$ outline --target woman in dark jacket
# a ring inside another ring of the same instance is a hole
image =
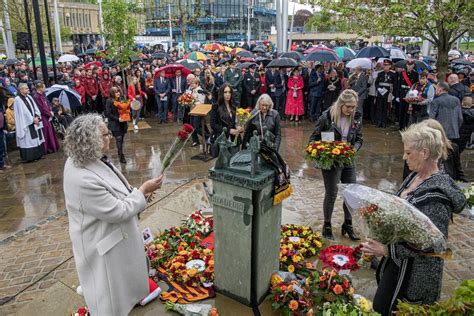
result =
[[[448,225],[453,212],[460,213],[466,204],[466,198],[452,178],[439,171],[439,160],[446,149],[440,131],[421,122],[410,126],[406,131],[402,132],[402,140],[404,144],[404,154],[403,158],[412,172],[401,185],[397,195],[413,205],[431,220],[444,235],[448,238]],[[391,243],[386,245],[373,240],[362,243],[364,254],[383,257],[378,267],[376,276],[378,285],[373,304],[375,311],[384,315],[392,315],[392,312],[397,310],[397,300],[418,304],[433,304],[440,298],[444,261],[441,257],[428,256],[404,242]]]
[[[275,137],[274,142],[274,146],[277,151],[279,150],[281,139],[280,114],[275,110],[273,110],[273,102],[271,98],[268,94],[262,94],[258,99],[254,110],[256,114],[247,124],[244,136],[243,145],[246,146],[253,134],[253,131],[257,131],[257,132],[261,139],[263,139],[265,131],[267,130],[272,133]]]
[[[126,160],[123,151],[123,147],[124,137],[127,132],[128,126],[128,122],[121,117],[119,111],[119,106],[125,105],[125,103],[121,102],[121,97],[120,90],[113,86],[110,90],[110,98],[107,99],[106,104],[105,111],[105,115],[108,120],[108,128],[112,133],[116,141],[116,145],[119,158],[120,162],[125,164]],[[130,104],[126,102],[127,108],[120,107],[120,111],[126,115],[128,111],[128,119],[130,119]]]
[[[224,126],[227,130],[227,136],[234,140],[234,136],[235,137],[243,132],[242,127],[236,127],[236,109],[233,102],[233,89],[229,84],[225,83],[219,88],[217,103],[213,105],[210,117],[210,121],[211,127],[214,137],[217,137],[222,133]]]
[[[325,110],[332,106],[332,105],[337,99],[341,91],[342,87],[340,78],[339,78],[336,70],[332,69],[329,74],[329,75],[325,81],[324,90],[324,99],[323,104],[324,110]]]
[[[309,140],[310,142],[322,140],[322,132],[328,132],[333,134],[335,141],[344,141],[353,145],[357,152],[361,147],[363,142],[359,113],[355,111],[358,103],[358,94],[353,90],[348,89],[343,91],[335,103],[321,115],[316,124],[316,127]],[[325,194],[323,207],[324,219],[323,236],[328,239],[334,239],[331,223],[331,219],[338,190],[336,185],[340,182],[345,183],[356,183],[355,165],[342,168],[334,168],[330,170],[322,170],[322,172],[325,188]],[[352,240],[359,240],[359,237],[353,231],[351,214],[344,203],[344,222],[341,233],[343,236],[347,233]]]

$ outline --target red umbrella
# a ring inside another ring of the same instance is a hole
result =
[[[94,62],[91,62],[85,65],[84,68],[84,69],[88,69],[94,66],[98,68],[102,67],[102,66],[101,62],[97,61],[92,61]]]
[[[155,70],[155,78],[159,77],[159,73],[162,71],[165,71],[165,76],[166,78],[170,78],[175,77],[175,73],[177,70],[181,70],[182,76],[185,77],[190,74],[191,74],[191,71],[187,68],[182,65],[178,64],[169,64],[171,65],[167,65]]]
[[[316,46],[318,47],[312,47],[304,51],[304,54],[308,54],[318,51],[329,51],[333,53],[336,53],[335,50],[325,47],[322,47]]]

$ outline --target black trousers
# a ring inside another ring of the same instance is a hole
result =
[[[400,100],[399,107],[399,129],[404,129],[409,126],[410,120],[410,116],[408,112],[409,104],[403,100]]]
[[[194,116],[190,116],[190,119],[194,128],[194,130],[191,136],[193,143],[195,143],[199,142],[199,136],[203,135],[202,134],[202,124],[201,122],[202,118],[200,117]],[[209,131],[206,123],[205,126],[205,139],[203,140],[204,142],[208,139],[209,135]]]
[[[383,316],[388,316],[392,315],[392,311],[396,311],[397,300],[391,310],[392,299],[398,283],[399,267],[395,264],[393,260],[389,258],[384,258],[382,262],[379,263],[379,268],[384,265],[384,270],[382,276],[379,280],[377,290],[374,297],[373,306],[374,310],[379,313]],[[401,298],[400,294],[401,290],[396,298]],[[385,259],[386,260],[385,265],[384,263]]]
[[[284,118],[284,113],[286,100],[286,96],[287,95],[283,94],[280,96],[275,96],[275,100],[274,109],[280,114],[280,118]]]
[[[337,185],[339,182],[344,183],[356,183],[355,167],[351,166],[351,167],[340,168],[328,170],[322,170],[323,177],[325,189],[325,193],[323,205],[324,219],[325,222],[331,222],[332,215],[336,198],[338,191]],[[343,208],[344,212],[344,221],[352,221],[352,216],[344,202]]]
[[[376,124],[380,127],[386,127],[387,123],[388,113],[388,106],[389,108],[388,98],[382,97],[377,97],[376,100]]]

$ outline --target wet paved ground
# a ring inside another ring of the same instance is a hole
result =
[[[9,155],[14,167],[0,176],[2,185],[0,189],[0,241],[0,287],[0,314],[34,315],[40,312],[55,315],[63,315],[83,304],[82,298],[75,293],[74,289],[78,284],[67,229],[67,218],[64,214],[64,203],[62,189],[62,171],[64,160],[62,153],[50,154],[40,161],[29,164],[18,164],[18,153],[14,152]],[[284,202],[283,222],[307,224],[319,230],[322,220],[322,202],[324,191],[320,172],[306,163],[301,153],[312,130],[312,123],[292,124],[284,122],[281,154],[286,158],[293,172],[295,191],[294,195]],[[206,163],[189,159],[200,151],[189,146],[175,163],[167,176],[166,184],[157,197],[158,202],[147,210],[141,222],[143,227],[151,227],[154,231],[178,224],[182,218],[206,202],[203,196],[201,184],[213,162]],[[393,191],[400,185],[403,165],[401,140],[398,131],[377,129],[367,125],[364,131],[364,144],[357,163],[357,177],[359,182],[385,190]],[[138,185],[151,176],[159,163],[159,157],[168,147],[178,128],[177,124],[159,125],[152,121],[148,121],[153,128],[126,135],[125,154],[129,162],[121,168],[133,185]],[[444,278],[443,295],[448,295],[461,279],[474,279],[474,271],[471,267],[474,256],[474,221],[457,216],[450,228],[450,247],[456,251],[454,259],[446,263]],[[372,271],[363,270],[355,273],[354,278],[359,293],[372,296],[375,289]],[[219,295],[213,302],[225,315],[251,315],[250,310]],[[155,302],[146,307],[135,309],[133,315],[164,314],[163,305]],[[474,152],[463,153],[463,165],[469,179],[474,179]],[[342,221],[342,213],[339,200],[334,215],[334,226],[339,227]],[[265,302],[261,307],[263,316],[271,314],[269,304]],[[348,242],[341,238],[337,229],[337,242]],[[118,164],[116,155],[112,153],[112,159]],[[10,297],[10,301],[6,305],[3,301]],[[24,231],[12,236],[18,230]]]

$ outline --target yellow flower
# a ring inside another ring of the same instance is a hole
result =
[[[354,288],[352,287],[350,287],[348,293],[350,294],[348,295],[353,295],[354,291]]]
[[[275,286],[283,281],[283,280],[278,274],[274,273],[271,278],[271,285],[274,286]]]
[[[287,257],[286,256],[282,256],[284,257],[281,257],[281,262],[286,262],[287,261]]]
[[[339,149],[338,148],[334,148],[332,151],[332,154],[337,155],[339,155],[341,153]]]
[[[297,263],[302,260],[301,256],[297,255],[293,255],[292,258],[293,262]]]
[[[289,265],[288,268],[288,272],[293,273],[295,271],[295,267],[293,265]]]
[[[317,150],[312,150],[311,155],[311,156],[315,157],[317,154]]]
[[[188,270],[188,274],[190,277],[194,277],[198,272],[198,270],[194,268],[192,268]]]
[[[319,248],[323,247],[322,246],[321,242],[317,241],[314,241],[315,246]]]

